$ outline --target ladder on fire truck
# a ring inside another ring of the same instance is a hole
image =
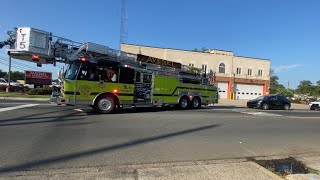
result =
[[[43,64],[55,64],[58,62],[68,64],[83,57],[93,60],[105,60],[118,62],[123,64],[127,64],[133,67],[143,67],[146,71],[151,71],[155,73],[168,74],[171,76],[177,76],[183,79],[195,80],[201,82],[204,72],[199,69],[189,67],[180,64],[178,68],[168,67],[166,66],[143,62],[139,61],[138,56],[134,54],[122,52],[122,51],[112,49],[106,46],[89,42],[81,43],[64,38],[52,35],[52,33],[28,27],[24,27],[20,28],[17,28],[9,33],[9,39],[3,42],[0,42],[0,49],[5,45],[10,45],[10,48],[7,53],[12,57],[17,59],[35,62],[40,66]]]

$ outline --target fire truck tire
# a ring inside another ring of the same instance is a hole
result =
[[[115,108],[116,108],[116,104],[114,98],[109,96],[104,96],[106,97],[101,97],[96,100],[94,107],[97,112],[102,114],[106,114],[114,112]]]
[[[195,97],[192,99],[191,106],[193,109],[200,109],[201,107],[201,99],[199,97]]]
[[[179,101],[179,107],[180,109],[185,110],[189,108],[189,103],[190,105],[189,99],[186,97],[181,97]]]

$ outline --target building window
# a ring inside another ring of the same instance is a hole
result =
[[[194,67],[194,64],[193,63],[189,63],[189,65],[190,67]]]
[[[223,63],[222,62],[219,66],[219,73],[225,73],[225,64]]]
[[[206,74],[207,70],[207,65],[206,64],[202,64],[202,69]]]
[[[248,76],[252,76],[252,69],[248,69]]]
[[[237,75],[239,75],[241,74],[241,68],[238,67],[237,70],[236,74],[237,72]]]
[[[262,76],[263,74],[263,72],[260,68],[258,71],[258,76]]]

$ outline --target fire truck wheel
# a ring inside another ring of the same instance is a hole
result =
[[[201,107],[201,101],[199,97],[194,97],[192,100],[191,107],[192,105],[192,108],[196,109],[200,109]]]
[[[114,98],[107,96],[106,97],[102,97],[97,100],[95,104],[95,109],[100,113],[105,114],[112,113],[115,109],[116,105],[115,104]]]
[[[180,109],[184,109],[182,110],[188,109],[189,105],[189,99],[186,97],[182,97],[179,102],[179,105]]]

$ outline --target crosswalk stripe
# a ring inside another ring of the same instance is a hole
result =
[[[24,105],[17,106],[2,108],[0,108],[0,112],[3,112],[12,110],[24,108],[31,107],[39,105],[40,104],[26,104]]]

